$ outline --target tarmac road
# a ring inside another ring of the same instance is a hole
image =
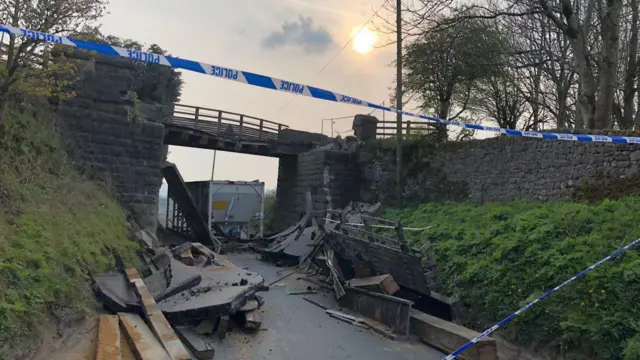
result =
[[[255,334],[246,334],[235,328],[224,340],[220,341],[216,338],[216,360],[254,359],[311,360],[342,359],[393,360],[442,360],[446,355],[421,343],[415,339],[408,341],[391,341],[371,331],[362,329],[329,317],[321,308],[306,301],[300,296],[286,294],[286,289],[302,290],[311,284],[296,279],[299,275],[294,275],[283,281],[285,287],[272,286],[269,291],[258,293],[265,298],[266,304],[262,307],[263,315],[263,330]],[[289,272],[276,273],[282,269],[257,260],[254,254],[229,255],[229,260],[237,265],[263,274],[266,284]],[[330,303],[332,294],[328,293],[324,303]]]

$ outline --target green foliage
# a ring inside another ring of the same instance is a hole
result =
[[[51,117],[41,113],[36,117],[9,113],[0,127],[0,344],[13,344],[23,336],[35,339],[48,315],[63,319],[70,314],[81,314],[94,306],[94,299],[88,288],[89,275],[114,269],[114,253],[118,253],[129,267],[139,265],[136,255],[137,245],[129,240],[125,214],[118,204],[97,186],[74,171],[66,161],[65,153],[51,124]],[[7,355],[0,345],[0,358]]]
[[[624,360],[636,360],[640,359],[640,334],[638,334],[628,341],[624,351]]]
[[[640,197],[627,197],[613,201],[607,200],[591,205],[566,202],[533,203],[519,202],[480,205],[464,204],[423,204],[415,208],[391,209],[386,213],[387,218],[401,219],[405,226],[419,227],[434,225],[430,229],[420,232],[406,232],[411,244],[418,247],[424,239],[433,242],[444,292],[463,301],[470,309],[468,327],[483,331],[547,290],[554,287],[615,250],[640,236],[637,215],[640,211]],[[636,250],[631,250],[622,257],[609,262],[528,310],[498,333],[506,339],[557,358],[574,359],[620,359],[623,352],[627,359],[638,359],[640,323],[640,258]]]
[[[264,223],[265,233],[274,231],[274,224],[276,217],[276,190],[268,190],[265,192],[264,207]]]

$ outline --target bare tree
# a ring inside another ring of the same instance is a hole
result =
[[[492,75],[478,82],[474,90],[474,110],[484,113],[488,117],[497,123],[499,127],[511,129],[517,129],[520,122],[521,118],[526,112],[526,100],[521,95],[518,82],[514,74],[511,74],[509,68],[504,68],[500,73]]]
[[[634,103],[637,90],[636,85],[636,81],[638,77],[638,64],[637,60],[638,44],[638,27],[639,15],[638,0],[630,0],[629,5],[631,16],[630,22],[628,30],[627,45],[621,48],[626,51],[626,69],[624,69],[623,91],[623,105],[618,123],[621,128],[628,129],[634,127]],[[640,128],[640,123],[636,123],[636,128]]]

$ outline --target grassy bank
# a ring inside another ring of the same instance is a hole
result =
[[[7,354],[6,350],[20,342],[20,335],[33,340],[46,320],[51,317],[66,321],[95,307],[95,301],[88,287],[89,273],[114,269],[114,257],[110,251],[118,252],[127,265],[137,265],[136,246],[128,237],[125,212],[100,187],[78,174],[69,163],[53,128],[51,115],[45,113],[37,116],[11,114],[0,125],[0,353]]]
[[[418,227],[433,225],[431,229],[407,235],[415,246],[427,239],[434,242],[440,275],[444,284],[443,292],[464,301],[471,311],[468,327],[483,331],[547,290],[552,288],[630,241],[640,237],[640,197],[627,197],[612,201],[607,200],[591,205],[567,202],[531,203],[521,202],[481,205],[459,204],[425,204],[412,208],[387,210],[386,217],[402,220],[404,225]],[[634,249],[622,257],[606,264],[530,309],[498,333],[506,339],[549,355],[569,359],[640,359],[640,268],[638,249]]]

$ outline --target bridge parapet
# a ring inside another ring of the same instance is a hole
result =
[[[286,125],[251,116],[220,110],[180,104],[175,104],[173,115],[173,124],[201,131],[221,137],[230,137],[239,138],[247,140],[268,140],[277,141],[281,131],[289,127]]]

